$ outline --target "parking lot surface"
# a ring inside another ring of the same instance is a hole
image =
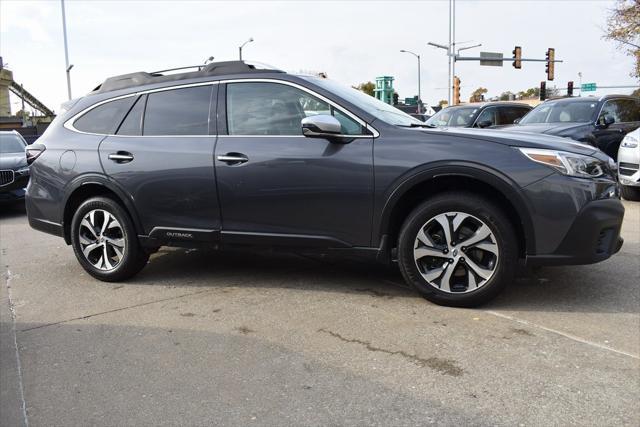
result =
[[[85,274],[62,239],[30,230],[23,208],[0,208],[0,263],[3,272],[0,315],[0,424],[9,426],[154,425],[540,425],[640,425],[640,204],[625,202],[626,216],[622,232],[626,242],[619,254],[601,264],[540,269],[514,282],[496,301],[479,309],[451,309],[430,304],[404,285],[398,272],[376,265],[288,254],[165,249],[153,255],[148,266],[136,278],[124,283],[102,283]]]

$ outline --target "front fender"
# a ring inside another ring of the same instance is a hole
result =
[[[476,180],[493,188],[507,200],[508,200],[517,212],[525,234],[526,242],[526,252],[535,253],[535,236],[533,224],[530,214],[531,208],[529,203],[520,190],[518,184],[499,171],[477,163],[460,161],[454,162],[449,161],[419,166],[398,177],[384,194],[383,198],[385,201],[378,218],[374,218],[374,230],[378,230],[374,240],[375,245],[379,244],[382,236],[388,233],[393,210],[406,193],[416,186],[432,180],[444,177],[461,177]]]

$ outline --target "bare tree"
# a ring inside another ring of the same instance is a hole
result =
[[[635,57],[635,68],[629,75],[640,79],[640,0],[618,0],[607,21],[607,29],[604,38],[618,43],[620,49],[625,51],[629,55]]]

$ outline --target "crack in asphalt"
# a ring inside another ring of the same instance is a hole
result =
[[[24,425],[27,427],[29,426],[26,401],[24,394],[24,390],[22,368],[17,340],[16,325],[16,314],[15,305],[13,302],[11,290],[11,284],[10,284],[12,276],[10,271],[7,265],[6,274],[6,284],[9,309],[11,316],[13,341],[15,352],[18,381],[21,402],[21,406]],[[3,248],[3,255],[5,252]]]
[[[391,355],[399,355],[421,367],[427,367],[443,374],[458,377],[463,375],[464,370],[458,366],[454,360],[438,358],[437,357],[423,358],[414,354],[408,353],[402,350],[391,350],[372,345],[371,342],[355,338],[347,338],[336,332],[321,327],[317,332],[325,333],[344,342],[358,344],[364,347],[369,351],[375,352],[379,352]]]
[[[169,301],[209,292],[213,292],[216,288],[210,289],[200,291],[183,294],[177,296],[154,300],[114,309],[82,316],[59,321],[40,325],[20,330],[20,332],[25,332],[57,325],[77,320],[82,320],[102,315],[126,310],[158,303],[162,302]]]

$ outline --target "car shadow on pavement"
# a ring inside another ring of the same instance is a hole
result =
[[[133,284],[194,287],[232,287],[237,286],[325,291],[341,293],[364,293],[375,297],[388,298],[402,297],[417,298],[420,294],[405,283],[396,266],[386,266],[371,262],[337,258],[264,251],[230,251],[163,249],[152,256],[149,263],[141,273],[129,282]],[[588,266],[574,266],[537,269],[511,283],[499,297],[481,308],[487,309],[556,312],[610,312],[637,313],[639,302],[637,292],[632,292],[635,285],[623,277],[637,277],[638,273],[633,271],[634,264],[622,255],[602,263]]]
[[[24,202],[13,202],[9,203],[5,202],[5,203],[0,204],[0,220],[7,219],[11,219],[21,217],[26,215],[26,208]]]
[[[140,274],[129,282],[138,285],[164,285],[194,287],[220,287],[249,286],[259,288],[272,288],[313,290],[346,293],[364,293],[385,298],[402,297],[419,297],[418,293],[405,284],[396,267],[382,265],[377,263],[316,255],[308,255],[269,251],[231,251],[168,249],[163,248],[151,257],[150,261]]]

